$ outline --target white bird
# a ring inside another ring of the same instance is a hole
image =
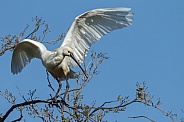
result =
[[[49,71],[52,76],[60,81],[66,79],[66,80],[70,78],[72,79],[77,77],[77,74],[71,70],[71,67],[79,66],[87,77],[84,71],[80,65],[84,59],[85,52],[90,48],[92,44],[99,40],[101,37],[114,30],[123,28],[131,25],[132,20],[131,16],[134,15],[130,12],[131,8],[106,8],[102,9],[97,9],[86,12],[76,17],[67,33],[61,46],[53,51],[48,51],[45,46],[41,43],[33,40],[28,39],[24,39],[22,42],[18,43],[14,50],[12,55],[11,70],[12,74],[17,74],[21,72],[24,67],[29,64],[32,58],[37,58],[41,60],[44,67]]]

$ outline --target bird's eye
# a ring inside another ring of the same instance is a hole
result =
[[[70,53],[70,51],[67,52]]]

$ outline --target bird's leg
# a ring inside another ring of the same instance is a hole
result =
[[[70,90],[69,89],[69,86],[70,88],[68,81],[68,79],[66,79],[66,89]]]
[[[59,86],[54,98],[56,100],[59,93],[62,87],[61,80],[60,82],[58,78],[56,78],[57,82],[58,82]]]
[[[66,88],[63,99],[65,100],[66,97],[70,86],[69,85],[67,76],[65,77],[66,81]]]

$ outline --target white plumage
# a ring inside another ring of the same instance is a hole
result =
[[[131,25],[132,20],[131,16],[133,16],[133,14],[129,11],[132,9],[128,8],[106,8],[104,9],[97,9],[86,12],[76,17],[70,28],[67,33],[61,46],[58,48],[52,51],[48,51],[44,45],[39,42],[32,40],[28,39],[24,39],[23,41],[18,44],[14,50],[12,57],[11,70],[13,74],[16,74],[20,72],[27,65],[25,64],[29,64],[32,58],[37,58],[41,59],[42,63],[47,70],[51,73],[53,77],[58,78],[61,80],[69,78],[75,78],[77,77],[76,73],[71,70],[70,67],[72,67],[81,66],[78,64],[82,63],[86,51],[90,48],[92,44],[99,40],[101,37],[114,30],[123,28],[128,26]],[[80,68],[83,70],[81,67]]]

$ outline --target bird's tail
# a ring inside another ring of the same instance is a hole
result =
[[[74,79],[79,77],[79,75],[72,70],[70,68],[70,71],[67,76],[68,79]],[[62,77],[58,79],[60,80],[58,81],[62,81],[66,80],[65,77]]]
[[[70,69],[70,73],[69,71],[68,76],[69,79],[73,79],[78,78],[78,73],[77,75],[75,71],[74,73],[74,71]]]

